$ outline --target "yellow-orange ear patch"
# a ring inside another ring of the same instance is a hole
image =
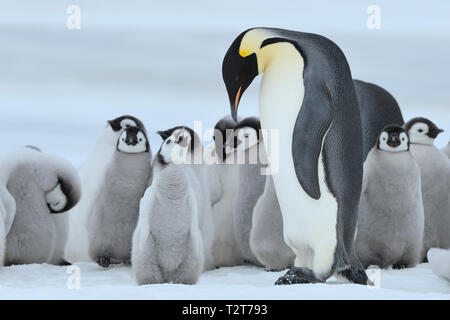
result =
[[[246,57],[250,55],[251,54],[253,53],[249,50],[242,48],[240,48],[239,53],[242,57]]]

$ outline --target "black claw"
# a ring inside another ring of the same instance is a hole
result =
[[[101,266],[105,268],[109,267],[110,263],[110,257],[106,256],[101,256],[97,258],[96,261],[97,262],[99,266]]]
[[[408,267],[404,264],[395,264],[394,266],[393,264],[393,269],[403,269]]]
[[[316,278],[311,270],[304,268],[293,267],[293,268],[287,271],[285,275],[279,278],[275,283],[275,285],[285,285],[296,284],[315,283],[319,283],[323,282]]]

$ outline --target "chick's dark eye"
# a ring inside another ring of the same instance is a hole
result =
[[[247,138],[249,137],[249,134],[245,134],[244,137]]]
[[[178,143],[182,142],[183,140],[183,136],[180,136],[178,139]]]
[[[170,144],[171,140],[168,140],[167,139],[166,144]]]
[[[423,129],[419,129],[418,132],[423,132]]]
[[[143,139],[141,138],[139,138],[139,140],[141,143]]]

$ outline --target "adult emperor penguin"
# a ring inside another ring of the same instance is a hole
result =
[[[189,176],[190,166],[187,160],[191,153],[189,150],[195,141],[191,137],[192,131],[185,128],[179,128],[164,140],[153,163],[154,176],[152,184],[147,190],[141,201],[139,219],[133,238],[132,259],[133,274],[139,285],[171,282],[176,283],[193,284],[197,282],[204,265],[204,257],[203,242],[199,222],[199,209],[193,179]],[[161,136],[166,136],[162,131]]]
[[[413,156],[419,165],[421,174],[422,195],[425,219],[425,225],[422,258],[426,260],[427,250],[433,247],[446,249],[450,248],[450,234],[449,230],[450,226],[450,162],[444,153],[434,146],[434,140],[443,130],[438,128],[433,122],[425,118],[418,117],[410,120],[404,126],[410,138],[410,149]]]
[[[90,261],[88,250],[88,238],[86,226],[87,215],[93,203],[97,197],[103,185],[101,184],[105,173],[106,168],[116,148],[117,140],[124,129],[129,126],[136,126],[145,132],[145,128],[142,122],[134,116],[128,115],[124,115],[108,121],[99,136],[92,151],[85,162],[79,169],[83,192],[81,200],[69,213],[69,239],[65,251],[66,260],[70,262],[83,261]]]
[[[131,248],[132,236],[137,224],[140,201],[147,187],[151,174],[151,165],[152,155],[146,133],[138,127],[128,125],[119,136],[116,149],[106,168],[104,176],[101,182],[102,187],[90,210],[87,220],[87,228],[89,240],[89,257],[103,267],[107,267],[112,263],[118,263],[129,262],[131,258]]]
[[[212,157],[212,160],[207,160],[208,179],[208,183],[210,190],[213,221],[215,226],[215,235],[213,245],[213,253],[215,262],[217,266],[235,266],[243,263],[243,258],[238,247],[234,236],[233,209],[234,200],[236,195],[237,171],[237,166],[234,161],[234,151],[231,155],[226,153],[226,141],[233,136],[234,128],[236,122],[229,115],[219,120],[216,124],[214,130],[213,143],[204,150],[208,156]]]
[[[183,167],[190,180],[190,185],[193,189],[199,210],[199,216],[198,220],[203,242],[204,256],[204,269],[209,270],[215,268],[216,264],[213,253],[213,246],[215,234],[215,227],[211,209],[210,191],[209,189],[207,168],[203,161],[203,147],[199,135],[193,130],[186,126],[178,126],[162,131],[156,132],[167,142],[170,137],[172,142],[178,136],[182,133],[189,133],[190,137],[190,148],[187,149],[186,162]]]
[[[265,148],[261,143],[262,139],[260,120],[256,117],[248,117],[239,122],[235,127],[233,136],[227,140],[227,153],[235,150],[238,167],[238,178],[237,193],[235,198],[233,211],[234,233],[237,245],[244,259],[249,263],[257,265],[261,265],[257,258],[250,248],[250,234],[252,227],[252,222],[253,210],[258,200],[264,191],[266,176],[264,172],[264,167],[265,163],[260,163],[260,148]]]
[[[449,142],[446,147],[442,148],[441,150],[446,154],[449,159],[450,159],[450,142]]]
[[[421,188],[420,169],[409,150],[409,140],[406,132],[401,126],[391,125],[384,128],[380,134],[377,144],[371,150],[364,164],[363,184],[359,209],[357,236],[355,242],[356,253],[365,268],[373,264],[385,269],[391,265],[395,268],[412,267],[421,262],[422,247],[423,243],[424,217]]]
[[[353,245],[358,211],[359,195],[361,190],[363,158],[361,120],[358,103],[349,67],[346,58],[338,46],[328,39],[319,35],[269,28],[255,28],[243,32],[234,41],[224,57],[222,71],[230,102],[231,114],[235,117],[242,94],[258,74],[263,73],[260,91],[259,111],[262,128],[279,132],[279,168],[273,179],[282,213],[285,240],[296,255],[294,266],[286,275],[277,280],[277,284],[324,282],[336,271],[353,283],[368,284],[368,278],[356,256]],[[265,143],[267,154],[271,154],[271,146]]]
[[[54,214],[65,214],[79,201],[81,193],[80,182],[76,169],[64,159],[44,153],[35,147],[25,147],[6,154],[2,160],[1,176],[2,186],[7,188],[2,190],[2,199],[6,190],[14,201],[14,218],[6,239],[5,265],[15,264],[48,263],[59,265],[65,264],[63,250],[67,240],[64,220],[54,220]]]

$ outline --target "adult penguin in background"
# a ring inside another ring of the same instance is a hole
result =
[[[363,158],[361,120],[358,103],[349,66],[344,55],[337,45],[328,39],[319,35],[269,28],[255,28],[243,32],[235,39],[224,58],[222,71],[230,102],[231,114],[236,117],[238,105],[243,93],[257,75],[264,72],[260,90],[259,110],[262,129],[279,131],[279,171],[272,170],[274,182],[283,217],[284,233],[285,240],[296,255],[294,266],[286,275],[277,280],[277,284],[324,282],[336,272],[355,283],[368,284],[368,278],[356,256],[353,246],[362,180]],[[271,154],[271,147],[266,143],[267,154]]]
[[[173,283],[195,284],[204,268],[204,258],[203,239],[200,229],[199,216],[202,210],[198,206],[197,196],[194,190],[196,181],[190,176],[191,166],[190,157],[196,135],[191,129],[181,127],[172,132],[168,137],[164,139],[153,163],[153,183],[146,191],[141,201],[138,224],[133,236],[132,262],[133,274],[138,284]],[[163,132],[159,132],[163,137],[167,135]]]
[[[151,174],[151,168],[152,154],[146,132],[137,127],[128,125],[118,138],[116,149],[107,166],[101,182],[102,187],[92,204],[87,219],[87,228],[89,243],[89,257],[103,267],[107,267],[112,263],[125,263],[130,261],[132,236],[138,220],[140,201],[147,187]]]
[[[386,90],[374,84],[361,81],[362,80],[353,80],[359,106],[361,117],[361,121],[363,145],[363,156],[365,160],[368,153],[376,143],[380,132],[385,126],[394,124],[396,125],[403,126],[404,122],[400,108],[394,97]]]
[[[373,147],[364,163],[363,185],[359,207],[358,227],[355,245],[357,255],[364,267],[371,265],[376,265],[381,268],[386,268],[392,266],[396,268],[413,267],[421,262],[421,254],[423,242],[424,216],[421,187],[420,170],[418,165],[409,151],[409,140],[406,132],[401,126],[391,125],[384,128],[379,136],[377,144]]]
[[[124,129],[130,126],[134,126],[146,132],[143,123],[134,116],[124,115],[108,121],[99,136],[92,151],[85,162],[79,169],[83,192],[81,200],[69,213],[69,239],[65,251],[66,260],[70,262],[85,261],[91,261],[88,251],[87,216],[90,209],[93,203],[96,199],[102,187],[102,182],[106,168],[112,156],[116,149],[117,142],[120,135]]]
[[[449,159],[450,159],[450,142],[449,142],[446,147],[442,148],[441,150],[446,154]]]
[[[19,264],[46,263],[61,265],[67,264],[64,260],[64,248],[67,241],[67,216],[60,219],[55,219],[54,215],[67,215],[67,211],[71,209],[79,201],[81,193],[80,182],[76,169],[67,161],[59,157],[43,153],[35,147],[25,147],[6,154],[1,161],[2,199],[7,191],[14,201],[14,217],[6,239],[5,265]]]
[[[166,130],[157,132],[167,144],[167,139],[172,136],[177,136],[184,132],[190,134],[190,146],[187,150],[186,161],[184,168],[189,179],[190,186],[193,188],[195,195],[199,212],[198,222],[202,237],[204,253],[204,269],[209,270],[214,269],[216,265],[213,253],[213,247],[215,232],[214,220],[211,211],[211,206],[210,193],[208,181],[208,174],[206,166],[203,163],[203,146],[199,136],[195,131],[188,127],[184,126],[179,126]],[[183,144],[187,143],[184,140]]]
[[[226,144],[227,154],[234,150],[236,154],[236,160],[238,164],[238,176],[237,193],[234,202],[233,214],[234,230],[237,245],[245,261],[252,264],[260,266],[260,263],[250,248],[250,234],[252,227],[252,222],[253,210],[258,200],[264,191],[266,177],[264,163],[259,162],[266,159],[260,159],[260,149],[265,147],[261,144],[262,138],[260,120],[256,117],[248,117],[239,122],[235,127],[233,136],[227,140]]]
[[[213,253],[215,262],[217,266],[235,266],[243,263],[243,258],[238,248],[234,234],[233,211],[233,205],[237,190],[236,188],[237,180],[237,166],[235,162],[234,152],[230,154],[226,154],[226,141],[233,136],[234,128],[236,123],[229,115],[219,120],[215,126],[213,138],[214,142],[206,148],[206,158],[208,174],[208,183],[210,190],[213,221],[215,226],[215,233],[213,247]]]
[[[425,223],[422,259],[426,260],[428,250],[433,247],[446,249],[450,248],[450,184],[450,162],[446,155],[434,145],[434,140],[443,130],[438,128],[433,122],[425,118],[420,117],[409,120],[404,127],[408,133],[410,140],[410,151],[420,167],[422,196],[424,209]]]

